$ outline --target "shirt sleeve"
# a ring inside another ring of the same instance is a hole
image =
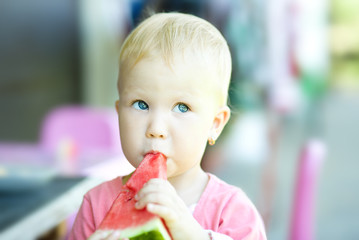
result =
[[[94,218],[90,201],[86,198],[86,194],[79,210],[72,228],[72,230],[70,233],[68,240],[85,240],[95,232],[94,219]]]
[[[262,219],[254,205],[243,191],[236,187],[229,185],[210,174],[211,178],[206,189],[193,211],[193,215],[203,228],[212,231],[213,239],[218,239],[247,240],[251,239],[256,240],[266,240],[266,236],[264,226]]]
[[[222,233],[222,234],[230,236],[236,240],[245,240],[249,239],[260,240],[266,240],[264,225],[262,219],[253,204],[249,202],[243,203],[241,195],[235,194],[227,203],[227,205],[222,209],[221,220],[221,224],[216,232]],[[240,226],[240,228],[237,227]]]

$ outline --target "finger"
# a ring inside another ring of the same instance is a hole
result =
[[[174,189],[172,185],[169,182],[169,181],[162,179],[158,178],[154,178],[152,179],[151,179],[144,184],[144,186],[162,187],[165,187],[170,189]]]
[[[145,194],[146,193],[141,194],[136,203],[135,206],[137,209],[141,209],[145,207],[150,203],[154,204],[161,205],[169,207],[174,207],[173,205],[174,201],[172,197],[167,194],[159,192],[152,192]]]
[[[177,216],[173,210],[172,209],[162,205],[152,204],[154,203],[149,203],[147,206],[147,211],[148,211],[159,216],[164,219],[166,223],[168,223],[173,222],[177,220]]]
[[[88,240],[118,240],[120,237],[120,231],[102,230],[97,230],[94,234],[89,237]]]
[[[173,187],[168,181],[160,179],[152,179],[145,183],[141,190],[137,193],[138,196],[136,197],[140,197],[143,195],[153,192],[166,192],[169,194],[177,194],[176,190]]]
[[[103,230],[97,230],[94,234],[89,237],[88,240],[100,240],[107,239],[108,235],[109,237],[110,235],[112,232],[113,231]]]
[[[108,240],[116,240],[120,239],[120,235],[121,235],[120,231],[114,231],[105,239]]]

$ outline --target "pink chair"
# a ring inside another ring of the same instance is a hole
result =
[[[66,144],[71,147],[72,153],[66,153],[66,158],[73,157],[78,159],[74,160],[81,163],[82,167],[78,167],[77,174],[81,174],[82,168],[89,164],[92,158],[98,162],[95,166],[97,173],[103,172],[107,175],[115,175],[122,170],[117,168],[122,166],[127,171],[128,167],[124,163],[125,159],[123,155],[120,142],[117,112],[114,110],[81,106],[64,106],[55,109],[48,113],[43,122],[40,137],[40,146],[46,152],[58,155],[61,150],[61,145]],[[68,236],[73,224],[77,211],[66,220],[67,229],[66,236]],[[116,157],[115,160],[110,162],[105,170],[99,164],[107,157],[111,156]],[[77,156],[70,156],[71,154]],[[67,161],[72,159],[65,159]]]
[[[77,151],[81,154],[85,152],[104,151],[115,153],[120,153],[122,152],[120,144],[118,123],[116,111],[108,109],[103,109],[81,106],[65,106],[53,109],[44,119],[40,135],[40,144],[44,150],[51,152],[55,152],[58,148],[62,141],[70,141],[76,145]]]
[[[317,183],[321,167],[326,154],[326,150],[325,146],[321,141],[315,140],[310,140],[304,147],[300,156],[298,168],[298,172],[295,184],[294,197],[290,230],[290,240],[313,240],[315,237],[314,231],[315,221],[315,202],[317,190]]]

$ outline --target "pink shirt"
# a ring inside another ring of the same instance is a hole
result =
[[[193,214],[194,218],[199,222],[201,226],[205,229],[224,234],[235,240],[244,239],[252,239],[265,240],[266,236],[262,221],[255,207],[243,191],[236,187],[228,184],[211,174],[209,174],[210,178],[206,188],[195,208]],[[103,183],[90,190],[84,197],[83,202],[77,216],[70,235],[69,240],[73,239],[78,240],[87,239],[90,235],[94,233],[104,218],[118,194],[122,186],[122,182],[120,177]]]

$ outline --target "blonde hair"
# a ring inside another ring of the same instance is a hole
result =
[[[221,89],[221,104],[226,104],[231,73],[232,66],[230,52],[226,41],[220,32],[210,23],[198,17],[192,15],[180,13],[159,13],[153,15],[145,20],[136,28],[131,33],[126,39],[120,51],[120,76],[122,71],[129,70],[137,64],[143,58],[160,56],[170,66],[176,54],[192,54],[198,58],[198,62],[214,73],[215,78],[218,78],[218,84]]]

